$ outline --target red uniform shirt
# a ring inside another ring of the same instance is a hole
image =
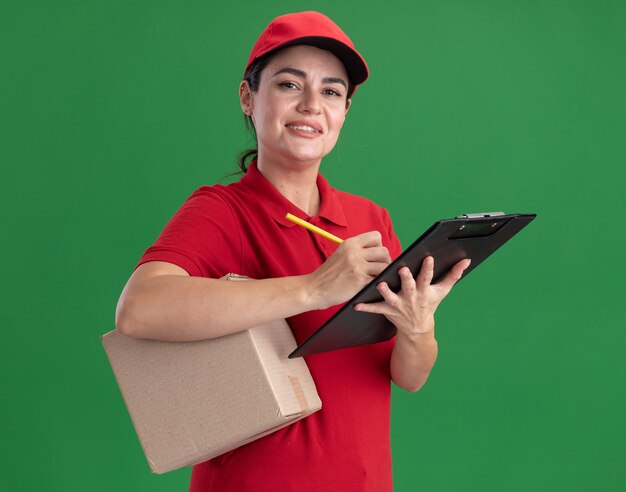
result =
[[[383,492],[392,491],[392,477],[390,443],[390,356],[394,340],[385,342],[310,356],[306,360],[322,402],[322,409],[310,416],[270,435],[194,467],[191,478],[190,492],[336,491]],[[193,276],[219,278],[228,273],[235,273],[258,279],[307,274],[319,267],[337,248],[336,244],[289,222],[284,217],[288,211],[344,239],[368,231],[379,230],[393,260],[402,250],[395,235],[387,212],[370,201],[332,188],[322,176],[318,174],[317,185],[322,199],[318,216],[309,217],[280,194],[253,165],[239,182],[226,186],[201,187],[193,193],[169,222],[153,246],[146,251],[140,262],[164,261],[176,264]],[[340,306],[304,313],[288,319],[296,340],[302,342],[326,321]]]

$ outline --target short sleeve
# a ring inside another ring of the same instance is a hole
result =
[[[205,186],[198,189],[190,196],[170,220],[158,237],[155,243],[146,250],[137,265],[152,261],[162,261],[175,264],[184,269],[192,276],[219,278],[228,273],[240,271],[242,258],[242,248],[240,234],[231,208],[224,194],[216,187]]]

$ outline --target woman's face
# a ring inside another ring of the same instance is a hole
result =
[[[319,164],[322,158],[330,152],[336,143],[348,109],[347,96],[348,75],[342,62],[331,53],[311,46],[299,45],[280,50],[270,61],[261,74],[259,86],[256,93],[250,92],[246,82],[242,83],[241,96],[243,109],[251,116],[257,136],[259,164],[280,163],[290,165],[300,165]]]

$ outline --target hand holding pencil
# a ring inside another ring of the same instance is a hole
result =
[[[343,240],[303,220],[288,214],[287,218],[300,226],[340,244],[336,251],[316,270],[310,274],[313,286],[312,293],[316,298],[319,310],[347,301],[381,272],[391,261],[387,248],[383,246],[381,234],[377,231],[368,232]]]

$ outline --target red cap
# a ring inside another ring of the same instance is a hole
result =
[[[333,21],[323,14],[312,11],[282,15],[274,19],[261,34],[253,47],[246,67],[246,71],[255,60],[279,48],[302,44],[314,46],[329,51],[342,61],[347,71],[351,81],[355,86],[361,84],[368,78],[369,72],[366,62],[358,52],[349,38]]]

